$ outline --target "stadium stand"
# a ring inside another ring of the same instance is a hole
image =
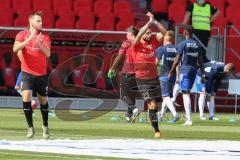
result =
[[[35,11],[40,10],[51,10],[52,9],[52,5],[51,1],[47,0],[33,0],[33,8]]]
[[[223,35],[224,33],[224,29],[228,22],[227,23],[227,18],[222,15],[224,14],[220,14],[218,18],[213,22],[212,26],[215,27],[219,27],[220,34]],[[214,30],[211,31],[214,32]],[[213,32],[212,34],[214,34]]]
[[[226,0],[229,5],[240,5],[240,1],[238,0]]]
[[[13,8],[14,10],[23,9],[31,9],[32,7],[32,1],[30,0],[13,0],[12,3]]]
[[[114,3],[114,12],[117,16],[122,13],[124,12],[131,13],[132,13],[132,10],[129,2],[125,1],[118,1]]]
[[[61,1],[57,0],[54,0],[53,3],[53,8],[55,12],[57,12],[61,10],[64,10],[71,11],[73,7],[73,0],[59,0]]]
[[[165,13],[169,12],[168,11],[168,0],[160,0],[162,1],[156,0],[152,0],[152,8],[154,12]],[[160,4],[162,5],[159,5]]]
[[[55,26],[55,14],[53,10],[45,10],[41,9],[42,12],[44,16],[43,17],[44,27],[47,28],[54,28]]]
[[[110,27],[107,28],[107,30],[124,30],[126,25],[132,24],[134,25],[141,26],[141,24],[145,22],[145,18],[138,18],[144,15],[144,10],[135,5],[141,2],[137,0],[130,1],[124,0],[60,0],[62,1],[56,0],[2,0],[0,6],[1,9],[0,14],[1,14],[0,23],[1,26],[10,26],[14,24],[14,26],[23,26],[26,24],[21,18],[25,16],[15,16],[19,15],[18,10],[21,9],[26,9],[28,13],[28,11],[33,9],[33,11],[42,10],[47,13],[45,15],[50,16],[50,20],[46,20],[46,28],[54,28],[56,25],[59,28],[74,28],[79,29],[83,28],[90,29],[96,29],[95,26],[99,26],[96,28],[106,28],[106,22],[97,24],[99,21],[92,20],[92,15],[88,22],[83,15],[85,20],[80,20],[75,18],[70,17],[70,24],[65,24],[69,26],[64,26],[60,27],[60,23],[64,25],[65,20],[62,19],[63,15],[59,16],[58,14],[59,11],[70,11],[70,16],[73,10],[77,13],[82,12],[86,14],[93,12],[95,16],[100,17],[101,14],[110,12],[115,14],[115,18],[119,18],[119,20],[114,22],[114,27],[112,27],[112,21],[109,22]],[[181,22],[184,10],[189,2],[193,2],[196,0],[152,0],[152,8],[153,12],[162,14],[167,14],[168,20],[172,21],[176,24]],[[236,0],[207,0],[213,5],[220,9],[221,13],[221,18],[223,18],[223,22],[214,22],[214,26],[218,26],[222,29],[224,24],[226,24],[226,20],[227,18],[227,23],[231,23],[237,25],[237,20],[239,19],[240,15],[238,11],[238,6],[240,3],[240,1]],[[121,19],[123,13],[126,13],[131,16],[128,20]],[[59,19],[52,18],[53,16],[51,10],[53,10],[54,14],[58,15]],[[80,19],[83,14],[79,14]],[[93,21],[94,25],[90,25]],[[2,10],[2,9],[4,9],[4,14]],[[14,22],[12,17],[14,17]],[[86,25],[82,23],[87,23]],[[66,16],[69,17],[69,14]],[[130,21],[129,23],[126,21]]]
[[[16,18],[14,22],[14,26],[17,27],[27,27],[29,22],[28,19],[29,15],[33,13],[33,10],[31,9],[25,9],[21,8],[20,10],[20,8],[16,10]]]
[[[99,30],[107,30],[111,31],[114,30],[115,26],[115,17],[113,13],[112,12],[106,13],[106,12],[102,14],[97,14],[99,15],[99,19],[96,25],[96,29]]]
[[[102,13],[103,12],[107,13],[112,12],[113,5],[112,1],[106,0],[107,1],[103,0],[97,0],[94,4],[94,11],[96,14],[97,15]]]
[[[228,22],[234,23],[236,20],[240,18],[239,7],[240,6],[230,5],[231,6],[227,7],[226,12],[226,14]]]
[[[91,0],[75,0],[74,3],[74,10],[77,11],[85,10],[88,11],[92,11],[93,5],[93,1]]]
[[[181,1],[171,1],[173,2],[169,5],[168,10],[168,16],[169,20],[171,20],[175,23],[173,24],[178,24],[182,22],[186,11],[186,1],[184,0],[180,0],[184,2],[184,3],[179,2]],[[181,6],[181,7],[178,6],[182,5]]]
[[[12,9],[11,8],[7,8],[3,10],[0,10],[0,26],[9,26],[9,27],[13,25],[14,19],[14,13]]]
[[[80,10],[78,13],[79,18],[78,19],[77,23],[76,24],[76,29],[81,29],[94,30],[95,28],[95,17],[94,13],[90,11],[86,11]]]
[[[122,12],[118,14],[119,21],[118,22],[116,28],[118,31],[125,31],[129,26],[134,25],[135,25],[135,17],[133,13],[131,12]]]
[[[56,28],[67,29],[71,29],[75,28],[75,19],[76,15],[74,11],[63,10],[59,10],[57,13],[58,18],[55,24],[56,26]]]
[[[1,0],[0,7],[1,8],[11,8],[12,6],[12,1],[10,0]]]

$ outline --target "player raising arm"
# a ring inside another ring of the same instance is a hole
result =
[[[133,52],[133,57],[135,73],[136,80],[138,87],[138,89],[141,94],[143,98],[147,103],[147,104],[149,111],[149,116],[152,127],[153,126],[155,133],[155,137],[157,138],[161,137],[160,132],[158,125],[157,110],[158,112],[157,101],[157,100],[162,101],[161,96],[161,91],[158,77],[156,61],[156,56],[155,52],[157,47],[159,46],[159,42],[163,40],[163,35],[165,35],[166,31],[162,24],[156,21],[151,13],[148,13],[147,16],[149,16],[149,20],[140,30],[138,34],[134,40],[132,54]],[[156,25],[160,31],[160,32],[154,39],[151,35],[151,31],[150,27],[153,23],[154,24]]]

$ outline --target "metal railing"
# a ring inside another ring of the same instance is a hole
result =
[[[224,29],[224,57],[223,61],[225,64],[226,60],[226,54],[227,50],[230,50],[240,61],[240,54],[239,54],[232,48],[227,48],[227,40],[228,32],[230,28],[233,29],[238,36],[236,36],[240,38],[240,30],[239,30],[233,25],[227,25]]]

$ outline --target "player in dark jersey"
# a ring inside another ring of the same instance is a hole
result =
[[[168,108],[171,112],[173,116],[173,119],[168,122],[171,123],[176,122],[179,118],[176,111],[174,107],[173,101],[171,99],[173,91],[173,87],[177,78],[176,76],[178,76],[178,73],[174,74],[171,78],[172,79],[168,79],[168,74],[171,69],[172,65],[177,54],[177,49],[175,45],[173,45],[174,41],[174,32],[172,31],[167,31],[165,36],[164,37],[164,46],[157,48],[156,53],[157,58],[157,62],[160,66],[159,77],[161,88],[163,100],[162,105],[161,111],[159,112],[158,117],[160,121],[162,120],[166,110]]]
[[[204,68],[206,75],[206,84],[201,83],[201,76],[202,74],[200,70],[198,70],[197,75],[195,80],[196,88],[197,92],[200,93],[199,99],[198,101],[200,117],[201,120],[206,120],[206,117],[204,116],[204,112],[205,102],[207,98],[207,105],[210,113],[209,120],[219,120],[219,118],[215,117],[215,113],[214,109],[215,109],[214,97],[220,85],[222,79],[230,74],[234,72],[235,68],[233,64],[231,63],[229,63],[225,65],[224,63],[215,61],[211,61],[204,64]]]
[[[120,64],[123,63],[122,71],[120,75],[120,97],[122,101],[128,105],[128,111],[126,115],[126,121],[129,122],[135,122],[136,119],[140,113],[138,109],[135,105],[135,93],[133,90],[134,87],[136,87],[135,72],[133,65],[132,50],[132,42],[138,33],[138,29],[134,26],[130,26],[127,30],[127,40],[125,40],[122,44],[118,54],[109,70],[108,75],[109,78],[113,78],[117,73],[117,69]]]
[[[180,43],[177,47],[177,55],[172,67],[169,73],[169,79],[172,79],[171,78],[174,73],[177,66],[180,62],[181,60],[180,73],[180,87],[183,94],[184,108],[185,108],[186,116],[186,122],[182,125],[192,125],[191,105],[190,92],[191,89],[193,85],[198,67],[200,67],[201,70],[203,74],[202,73],[203,78],[202,81],[206,80],[204,78],[205,74],[203,65],[202,54],[201,55],[202,50],[199,45],[192,37],[192,28],[188,26],[185,26],[184,29],[183,33],[185,40]]]

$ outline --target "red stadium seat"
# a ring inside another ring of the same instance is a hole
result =
[[[78,13],[78,16],[82,17],[80,16],[86,17],[91,16],[89,17],[95,16],[95,13],[91,11],[87,10],[80,10],[76,13]]]
[[[43,16],[43,27],[46,28],[54,28],[55,20],[55,16],[54,11],[50,10],[42,10]]]
[[[40,10],[51,10],[52,9],[52,5],[50,0],[33,0],[33,8],[35,11]]]
[[[177,5],[180,9],[181,7],[186,8],[187,2],[186,0],[172,0],[170,7],[172,5],[176,6],[174,5]]]
[[[221,13],[220,16],[216,18],[213,22],[213,26],[212,24],[213,27],[215,26],[219,27],[220,31],[220,34],[223,35],[224,33],[224,29],[227,24],[227,20]],[[213,28],[212,30],[213,33]]]
[[[228,4],[233,6],[240,5],[240,1],[238,0],[227,0],[227,2]]]
[[[68,10],[68,11],[72,10],[73,2],[73,0],[54,0],[53,3],[53,8],[55,12],[57,12],[63,10]]]
[[[152,2],[151,6],[153,10],[153,12],[162,13],[167,13],[168,11],[168,0],[152,0]]]
[[[94,25],[95,21],[93,20],[86,20],[82,19],[84,20],[79,20],[76,24],[76,29],[89,30],[94,30],[95,28],[95,23]]]
[[[186,10],[187,9],[183,7],[185,6],[179,7],[179,6],[175,4],[171,4],[168,9],[168,16],[169,20],[172,20],[175,24],[177,23],[181,23],[183,21]]]
[[[31,9],[32,7],[32,3],[31,2],[33,1],[29,0],[13,0],[13,4],[12,5],[14,10],[23,9]]]
[[[57,14],[59,17],[55,24],[56,28],[67,29],[74,29],[75,27],[75,12],[67,11],[59,11]]]
[[[96,25],[96,29],[99,30],[106,30],[113,31],[115,27],[115,19],[114,15],[110,12],[111,13],[105,13],[99,17],[99,20]]]
[[[118,1],[114,3],[114,13],[117,15],[121,14],[123,12],[131,12],[132,10],[129,2],[125,1]]]
[[[84,13],[88,12],[92,12],[92,9],[91,9],[87,7],[78,7],[78,10],[74,10],[77,12],[81,11],[82,12],[86,12]]]
[[[104,3],[108,3],[109,5],[113,6],[113,0],[96,0],[94,1],[95,3],[100,1],[100,2]]]
[[[12,0],[1,0],[0,3],[0,7],[1,9],[6,8],[11,8],[12,6]]]
[[[130,11],[131,12],[123,12],[118,15],[118,18],[121,19],[130,19],[134,20],[135,19],[135,15]]]
[[[102,13],[102,12],[106,13],[104,12],[110,13],[108,12],[112,12],[112,5],[114,4],[110,3],[108,2],[110,1],[99,0],[95,2],[94,7],[94,11],[96,14],[97,15]]]
[[[13,24],[14,19],[13,18],[14,13],[12,9],[8,8],[9,9],[0,10],[0,26],[12,26]]]
[[[116,27],[116,30],[119,31],[126,31],[126,29],[130,26],[134,26],[135,24],[130,22],[124,21],[119,21]]]
[[[94,12],[79,12],[79,19],[77,23],[76,24],[76,29],[83,29],[90,30],[94,30],[95,26],[95,17],[93,13]]]
[[[29,24],[28,18],[30,14],[32,14],[34,11],[31,9],[18,9],[16,13],[17,13],[17,18],[15,19],[14,26],[17,27],[27,27]]]
[[[228,7],[227,7],[226,11],[226,15],[228,22],[235,23],[238,18],[240,17],[239,6],[230,6]]]
[[[121,13],[119,16],[119,20],[117,24],[116,29],[119,31],[124,31],[130,26],[135,25],[135,18],[133,14],[132,13],[128,13],[124,12],[126,13]]]
[[[213,6],[217,7],[221,7],[221,8],[225,7],[225,5],[227,1],[228,0],[209,0],[210,4]]]
[[[77,11],[81,11],[82,9],[86,10],[91,11],[93,6],[93,1],[91,0],[75,0],[74,3],[74,10]]]

